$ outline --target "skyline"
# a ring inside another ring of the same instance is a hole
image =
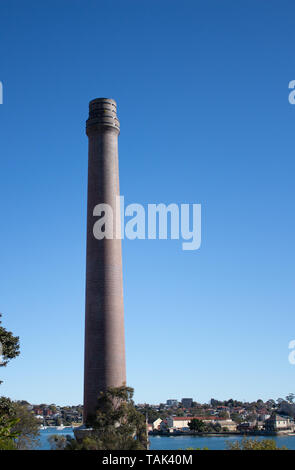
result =
[[[1,370],[0,394],[37,403],[82,404],[86,245],[87,142],[85,128],[89,101],[102,95],[117,100],[121,126],[119,141],[120,190],[126,204],[202,204],[202,243],[197,251],[182,251],[180,240],[122,240],[127,384],[135,389],[135,402],[159,403],[171,397],[193,396],[198,401],[207,402],[210,398],[248,400],[284,397],[295,389],[295,367],[288,360],[290,341],[295,339],[294,314],[294,145],[295,107],[289,101],[289,82],[295,79],[293,57],[293,22],[294,4],[289,0],[280,8],[277,2],[233,1],[174,1],[112,2],[53,0],[48,6],[32,0],[24,4],[18,0],[0,4],[0,52],[1,56],[0,81],[3,85],[3,102],[0,106],[1,214],[0,249],[0,309],[3,325],[20,337],[21,355]]]

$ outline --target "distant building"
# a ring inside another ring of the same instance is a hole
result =
[[[230,432],[234,432],[237,431],[237,423],[230,419],[223,419],[221,420],[215,421],[215,425],[217,423],[219,423],[222,429],[222,430],[226,430]]]
[[[241,407],[234,407],[232,410],[232,412],[236,413],[241,414],[245,413],[245,408]]]
[[[238,424],[237,429],[241,432],[248,432],[253,431],[256,425],[256,421],[252,422],[248,421],[241,422],[243,423]]]
[[[162,420],[163,419],[159,418],[155,420],[152,424],[152,430],[160,430],[160,427]]]
[[[169,407],[174,407],[178,405],[178,400],[174,399],[169,399],[166,401],[166,405]]]
[[[183,407],[187,408],[191,408],[192,407],[193,399],[191,398],[182,398],[181,402],[183,406]]]
[[[236,431],[237,425],[233,420],[210,416],[208,417],[179,417],[171,416],[166,418],[167,428],[178,430],[184,430],[189,429],[189,422],[195,419],[200,420],[207,424],[210,423],[215,424],[219,423],[222,428],[227,428],[228,431]]]
[[[228,411],[229,409],[229,407],[227,406],[219,405],[221,406],[217,406],[216,409],[219,411]]]
[[[38,419],[43,420],[44,419],[43,415],[36,415],[35,418]]]
[[[259,413],[258,416],[258,421],[264,422],[265,421],[271,417],[272,416],[268,413]]]
[[[289,431],[293,431],[294,427],[294,422],[291,418],[283,416],[281,416],[277,414],[273,414],[270,418],[265,421],[265,430],[269,431],[270,432]]]

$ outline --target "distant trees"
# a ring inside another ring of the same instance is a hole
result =
[[[215,423],[209,422],[211,423],[206,423],[205,428],[204,428],[206,432],[211,433],[217,433],[221,432],[222,428],[220,424],[221,423]]]
[[[242,406],[243,404],[243,402],[232,399],[221,401],[218,400],[211,397],[210,404],[213,407],[222,406],[235,407]]]
[[[275,400],[271,399],[269,399],[268,401],[267,399],[266,406],[270,409],[274,408],[276,407],[276,403]]]
[[[220,423],[213,422],[205,423],[204,421],[197,419],[191,419],[193,420],[188,423],[188,425],[191,431],[198,433],[217,433],[221,432],[222,428],[220,424]]]
[[[204,422],[202,420],[196,419],[192,419],[188,424],[190,430],[194,432],[200,433],[205,431],[206,430],[206,426]]]
[[[294,419],[295,415],[295,404],[290,401],[283,400],[279,405],[277,408],[277,412],[283,415],[287,415],[293,417]]]
[[[285,397],[287,401],[288,402],[292,404],[294,403],[295,395],[294,393],[291,393],[289,394]]]
[[[138,411],[147,417],[149,423],[153,423],[156,419],[161,418],[166,416],[166,413],[161,412],[157,411],[149,405],[145,405],[145,406],[140,408],[137,406]],[[167,412],[168,413],[169,409]]]
[[[248,413],[247,418],[247,420],[251,422],[255,421],[257,419],[257,415],[252,410]]]
[[[236,423],[240,424],[243,420],[243,419],[239,413],[233,412],[235,413],[231,413],[230,418]]]
[[[57,408],[55,404],[50,404],[48,408],[55,414],[57,412]]]
[[[199,405],[198,407],[193,407],[190,411],[190,413],[193,415],[191,416],[196,416],[205,417],[210,415],[210,414],[207,409],[206,409]]]

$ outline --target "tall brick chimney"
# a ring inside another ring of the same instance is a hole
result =
[[[93,214],[95,206],[102,203],[110,205],[113,210],[113,222],[114,226],[119,215],[116,211],[116,196],[119,196],[118,137],[120,130],[120,124],[118,119],[116,102],[112,99],[101,98],[92,100],[89,104],[89,117],[86,123],[86,133],[89,140],[87,226],[86,288],[85,340],[84,411],[84,424],[88,423],[91,416],[95,414],[99,393],[109,387],[122,386],[126,381],[123,292],[121,244],[121,239],[115,237],[115,228],[113,239],[96,239],[93,232],[94,223],[98,220]]]

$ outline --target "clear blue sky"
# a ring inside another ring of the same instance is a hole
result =
[[[295,37],[294,22],[295,6],[293,1],[220,0],[127,0],[123,1],[61,0],[48,2],[11,0],[0,4],[0,77],[4,90],[4,104],[0,106],[0,216],[0,308],[5,326],[21,337],[21,356],[0,372],[4,381],[0,394],[37,403],[73,404],[82,402],[83,376],[85,246],[86,225],[87,139],[84,129],[89,100],[99,96],[117,99],[121,128],[119,143],[121,191],[128,203],[202,203],[202,245],[199,251],[182,251],[180,241],[123,241],[123,257],[128,385],[135,387],[135,401],[157,403],[170,398],[192,397],[201,402],[213,397],[254,400],[282,397],[295,389],[295,367],[288,363],[288,342],[295,338],[294,305],[295,260],[294,251],[294,161],[295,107],[288,103],[288,83],[295,78],[294,52]]]

